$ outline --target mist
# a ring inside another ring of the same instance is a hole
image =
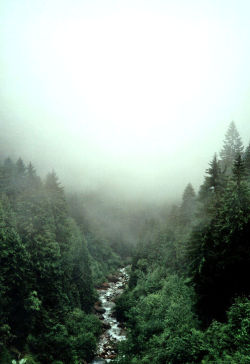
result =
[[[249,71],[250,57],[249,44],[250,28],[248,17],[250,5],[247,1],[198,2],[170,1],[104,1],[11,1],[3,0],[0,6],[1,82],[0,86],[1,108],[1,146],[2,157],[9,155],[14,158],[22,157],[25,162],[31,161],[42,176],[54,169],[67,191],[105,191],[108,195],[121,200],[172,201],[179,199],[186,185],[191,182],[197,191],[204,177],[205,170],[214,153],[220,151],[225,132],[230,122],[234,119],[245,146],[249,141],[250,130],[249,115],[250,75]]]
[[[250,0],[0,0],[0,290],[0,363],[52,364],[101,363],[133,364],[150,363],[249,363],[250,277],[250,49]]]

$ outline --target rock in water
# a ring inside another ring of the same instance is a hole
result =
[[[104,308],[97,305],[94,305],[94,308],[97,313],[104,314],[106,310]]]

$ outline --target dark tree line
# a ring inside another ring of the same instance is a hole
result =
[[[197,296],[197,311],[204,325],[208,325],[212,319],[224,320],[226,316],[226,311],[233,302],[234,297],[250,294],[250,288],[248,282],[250,258],[250,247],[249,240],[250,218],[249,163],[248,147],[245,152],[239,135],[233,121],[226,134],[220,160],[215,156],[206,172],[205,183],[201,186],[198,198],[200,205],[197,215],[201,209],[203,213],[199,222],[191,234],[188,250],[189,263],[190,267],[189,271]]]
[[[250,269],[250,143],[245,150],[233,121],[227,131],[221,152],[219,157],[215,154],[208,166],[204,181],[196,195],[191,183],[186,186],[179,206],[173,206],[164,222],[155,220],[153,224],[146,223],[140,241],[134,254],[129,288],[117,302],[117,314],[120,319],[125,321],[128,328],[128,341],[120,346],[120,355],[116,362],[121,364],[162,363],[250,363],[249,349],[250,335],[250,303],[249,299],[250,287],[249,283]]]
[[[190,183],[185,187],[180,204],[151,217],[144,211],[139,219],[135,213],[135,221],[141,221],[142,216],[146,216],[145,225],[135,223],[139,241],[133,255],[129,287],[117,301],[116,316],[127,325],[127,341],[121,343],[116,363],[124,364],[173,363],[249,363],[250,321],[249,281],[250,271],[250,143],[245,150],[235,124],[230,123],[220,155],[214,155],[205,172],[204,180],[197,194]],[[13,358],[25,358],[27,364],[52,363],[80,363],[93,357],[100,332],[100,323],[91,312],[96,296],[94,286],[98,285],[112,269],[116,269],[130,252],[130,247],[120,244],[117,228],[114,234],[107,234],[87,217],[85,204],[86,196],[71,195],[66,198],[64,190],[54,172],[48,174],[44,182],[37,174],[32,164],[25,165],[21,159],[15,162],[8,158],[0,164],[0,363],[10,363]]]
[[[104,274],[119,265],[119,257],[115,255],[109,246],[105,247],[103,243],[95,237],[95,232],[89,232],[87,240],[82,229],[70,215],[63,188],[54,172],[48,174],[45,181],[41,180],[32,164],[25,165],[20,158],[15,164],[9,157],[0,166],[0,362],[6,364],[17,356],[21,357],[25,355],[26,363],[77,363],[83,360],[89,360],[93,357],[100,332],[100,324],[96,317],[91,314],[93,304],[96,299],[94,285],[104,279]],[[103,261],[103,254],[109,254],[114,257],[107,267]],[[94,249],[100,250],[95,254]]]

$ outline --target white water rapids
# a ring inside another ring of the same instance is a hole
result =
[[[99,295],[99,301],[101,302],[101,306],[105,311],[100,317],[103,321],[103,325],[106,329],[101,336],[96,353],[97,357],[93,360],[91,364],[101,364],[110,362],[116,355],[115,348],[115,344],[123,340],[126,338],[124,329],[121,326],[113,314],[113,309],[115,306],[114,299],[122,293],[125,286],[128,281],[129,277],[127,271],[127,267],[118,270],[118,272],[115,277],[114,281],[108,282],[108,288],[102,288],[98,289]]]

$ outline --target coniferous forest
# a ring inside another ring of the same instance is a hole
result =
[[[94,204],[98,206],[99,201],[85,195],[66,194],[55,172],[49,173],[45,179],[41,179],[32,163],[26,164],[20,157],[16,162],[9,158],[3,160],[0,169],[0,363],[5,364],[24,359],[27,364],[51,363],[56,364],[68,364],[89,363],[93,360],[102,330],[100,321],[94,313],[93,307],[98,298],[96,287],[106,280],[108,275],[119,268],[131,263],[129,283],[122,295],[116,301],[116,316],[126,329],[126,340],[118,344],[118,353],[113,362],[118,364],[183,363],[250,363],[250,284],[250,144],[245,149],[235,125],[232,121],[227,131],[221,151],[213,156],[205,172],[204,180],[198,191],[189,183],[183,193],[181,203],[163,208],[153,214],[141,210],[137,215],[130,212],[135,239],[134,245],[117,231],[113,234],[98,228],[88,216],[87,209]],[[127,219],[123,216],[124,225]]]
[[[250,0],[0,0],[0,364],[250,364],[250,21]]]
[[[101,330],[100,322],[94,314],[92,308],[97,296],[94,286],[101,282],[107,274],[118,267],[121,263],[121,259],[108,243],[86,229],[86,238],[81,225],[70,215],[71,205],[66,200],[64,191],[55,173],[49,173],[44,181],[39,178],[32,164],[25,165],[21,158],[15,162],[7,158],[0,167],[1,194],[0,209],[1,213],[0,238],[0,359],[0,363],[10,363],[13,357],[21,358],[24,354],[27,363],[78,363],[83,358],[88,360],[93,357]],[[74,212],[77,218],[77,208]]]
[[[249,299],[250,251],[250,145],[245,148],[233,121],[226,132],[224,143],[219,156],[215,154],[208,165],[203,183],[196,195],[191,183],[184,189],[181,206],[173,206],[165,221],[160,224],[155,221],[148,222],[140,237],[133,260],[129,287],[117,303],[116,309],[120,319],[125,321],[128,327],[127,341],[121,344],[120,356],[116,363],[244,363],[250,363],[250,303]]]

